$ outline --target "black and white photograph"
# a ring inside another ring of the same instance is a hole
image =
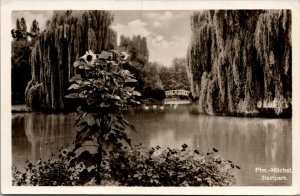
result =
[[[196,188],[198,195],[201,188],[226,187],[239,188],[244,187],[271,188],[275,187],[292,188],[299,182],[295,181],[293,152],[294,122],[295,101],[294,74],[294,29],[292,25],[297,20],[292,13],[300,11],[289,7],[251,9],[223,7],[206,9],[196,6],[188,9],[167,7],[154,8],[142,7],[108,9],[99,5],[89,9],[82,7],[73,8],[67,4],[61,9],[44,6],[40,9],[30,9],[29,5],[23,9],[11,7],[5,28],[0,29],[5,32],[6,47],[1,42],[1,60],[5,49],[9,65],[1,63],[1,86],[9,86],[1,90],[1,160],[3,173],[3,153],[8,154],[9,167],[5,167],[6,177],[3,184],[11,189],[41,187],[73,188],[80,187],[89,188],[93,187],[139,188],[151,189],[174,187],[183,189]],[[3,117],[7,113],[5,125],[10,125],[4,130]],[[122,194],[122,190],[113,193]],[[8,72],[3,74],[4,67]],[[9,101],[3,104],[4,99]]]

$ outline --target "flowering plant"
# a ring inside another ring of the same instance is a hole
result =
[[[124,130],[129,129],[135,130],[123,117],[123,112],[129,109],[130,105],[140,104],[136,99],[142,95],[137,91],[135,91],[133,86],[137,81],[131,73],[127,70],[123,69],[124,65],[131,62],[126,61],[127,56],[117,51],[102,51],[101,54],[95,54],[91,51],[89,51],[73,64],[74,66],[85,71],[75,76],[70,80],[71,84],[69,88],[70,94],[66,98],[78,99],[80,104],[78,108],[78,117],[75,123],[77,130],[77,134],[74,142],[75,146],[74,151],[79,153],[79,161],[85,164],[86,168],[93,167],[97,169],[97,177],[96,182],[100,184],[100,170],[103,156],[106,151],[126,145],[131,146],[131,141]],[[76,151],[80,148],[88,146],[93,148],[84,148],[86,151]]]

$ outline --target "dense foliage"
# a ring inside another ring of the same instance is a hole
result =
[[[182,89],[189,90],[190,86],[187,74],[187,67],[185,59],[181,59],[177,58],[174,59],[171,67],[166,67],[161,65],[156,62],[148,62],[149,52],[147,46],[147,42],[145,37],[137,36],[133,36],[132,38],[121,35],[119,48],[129,53],[132,66],[127,68],[136,76],[136,78],[138,81],[136,85],[136,89],[140,91],[144,99],[154,100],[161,101],[165,98],[165,90]]]
[[[291,113],[291,80],[291,10],[213,10],[209,11],[196,12],[192,15],[191,20],[192,36],[187,57],[192,93],[200,97],[199,104],[200,110],[207,113],[216,114],[223,113],[237,115],[257,115],[271,112],[275,115],[283,114],[286,112]]]
[[[163,88],[162,83],[159,77],[159,65],[155,62],[148,62],[149,55],[149,51],[147,47],[147,41],[145,37],[137,36],[133,36],[132,38],[121,35],[120,38],[120,43],[119,48],[129,53],[131,62],[131,67],[129,64],[126,68],[132,72],[135,76],[138,81],[135,86],[137,90],[141,92],[144,99],[152,100],[152,102],[155,100],[162,101],[165,97],[164,89]]]
[[[31,75],[29,60],[30,54],[31,53],[30,44],[25,40],[20,40],[18,41],[12,41],[11,71],[12,89],[12,104],[24,104],[25,102],[25,96],[24,96],[27,83],[30,79]]]
[[[129,186],[227,186],[234,185],[236,182],[233,171],[240,168],[229,160],[225,160],[217,154],[217,149],[214,149],[210,152],[203,154],[197,150],[191,151],[185,143],[181,149],[162,148],[158,146],[154,148],[146,148],[139,145],[131,149],[121,148],[123,149],[115,149],[104,155],[100,170],[97,171],[93,165],[92,160],[86,158],[92,155],[86,153],[85,162],[82,163],[83,156],[77,158],[74,153],[65,149],[60,151],[58,158],[53,158],[47,161],[40,160],[35,164],[28,162],[24,171],[18,171],[15,167],[13,175],[13,184],[20,186],[24,185],[55,186],[67,186],[94,185],[98,184],[96,178],[98,172],[101,179],[100,185]]]
[[[215,153],[217,150],[204,154],[200,154],[198,150],[191,151],[186,144],[182,144],[182,149],[173,149],[167,148],[163,149],[159,146],[152,148],[147,148],[139,146],[132,150],[125,151],[123,150],[118,150],[114,151],[108,156],[106,158],[107,163],[109,163],[109,176],[121,185],[130,186],[226,186],[235,184],[235,178],[232,171],[236,168],[239,169],[239,166],[234,165],[231,161],[223,159]]]
[[[140,35],[136,36],[133,36],[132,38],[122,35],[120,37],[120,44],[119,46],[125,50],[130,54],[132,62],[133,61],[135,61],[141,65],[139,66],[143,66],[148,62],[149,56],[149,51],[147,47],[147,44],[146,37],[141,37]]]
[[[142,92],[143,93],[143,97],[147,99],[154,99],[160,101],[161,101],[165,98],[165,94],[161,79],[160,80],[159,73],[160,66],[158,63],[154,62],[150,62],[142,69],[143,77],[143,82],[144,84]]]
[[[13,185],[22,186],[26,185],[37,186],[70,186],[79,185],[80,179],[80,173],[83,169],[83,164],[77,165],[70,161],[74,159],[74,153],[70,152],[66,149],[60,151],[58,158],[51,157],[46,161],[39,160],[36,164],[34,164],[28,161],[26,163],[25,170],[19,170],[15,167],[13,170]]]
[[[25,91],[27,83],[29,82],[31,77],[30,60],[31,49],[35,42],[35,38],[39,33],[39,28],[38,21],[34,20],[31,27],[31,31],[27,32],[26,20],[22,17],[21,19],[16,19],[16,27],[11,32],[13,38],[11,52],[12,56],[11,57],[11,67],[12,73],[11,71],[12,87],[12,104],[25,104]]]
[[[135,85],[136,89],[141,92],[143,92],[144,85],[144,80],[145,74],[144,76],[143,70],[146,64],[148,63],[149,53],[147,46],[147,42],[145,37],[137,36],[129,37],[122,35],[120,37],[120,42],[119,46],[120,50],[124,51],[129,54],[129,58],[131,62],[130,66],[129,63],[126,68],[127,69],[134,74],[136,78],[138,81]]]
[[[54,11],[52,19],[47,22],[47,25],[45,30],[37,39],[31,55],[31,63],[32,77],[26,88],[26,104],[32,108],[38,110],[49,111],[60,111],[73,106],[66,105],[64,96],[66,95],[67,85],[70,78],[77,74],[73,64],[74,61],[80,57],[78,56],[88,50],[92,50],[97,53],[98,53],[105,49],[107,50],[116,48],[116,33],[110,27],[113,21],[113,15],[107,11],[84,11],[75,10],[71,11]]]
[[[163,86],[164,90],[171,90],[180,89],[189,90],[190,88],[190,84],[187,73],[187,69],[186,60],[182,58],[175,58],[172,63],[171,67],[162,67],[159,72],[159,76]]]

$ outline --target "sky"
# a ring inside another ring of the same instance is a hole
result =
[[[41,30],[44,30],[46,25],[46,21],[52,17],[53,11],[39,10],[29,11],[31,10],[25,11],[13,11],[12,14],[12,28],[15,28],[16,24],[16,19],[19,18],[19,19],[23,16],[26,21],[27,27],[27,31],[29,31],[33,20],[35,19],[39,22],[39,26]]]
[[[181,58],[186,56],[187,50],[190,40],[191,35],[190,20],[191,11],[113,11],[114,15],[114,22],[112,28],[116,30],[118,34],[118,38],[122,34],[127,36],[140,35],[147,37],[147,44],[149,51],[149,61],[154,61],[166,66],[170,66],[174,58],[177,57]]]
[[[121,35],[131,36],[136,35],[146,36],[147,44],[149,51],[149,61],[157,62],[165,66],[170,66],[174,58],[183,58],[186,56],[187,50],[190,40],[191,33],[190,22],[190,17],[193,11],[167,11],[169,10],[153,11],[149,10],[145,11],[133,11],[135,10],[127,11],[116,11],[111,11],[114,15],[114,22],[111,27],[118,32],[118,42]],[[37,10],[33,11],[14,11],[12,14],[12,26],[14,29],[16,19],[19,18],[24,17],[27,23],[27,28],[29,29],[33,20],[36,19],[39,23],[41,31],[45,28],[46,20],[51,18],[53,11]]]

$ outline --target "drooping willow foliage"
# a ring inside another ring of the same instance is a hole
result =
[[[207,11],[195,12],[191,17],[192,36],[187,56],[188,64],[189,76],[191,83],[191,89],[194,96],[199,96],[200,111],[214,114],[218,113],[233,114],[253,114],[271,112],[278,115],[290,109],[292,88],[291,67],[291,10],[215,10],[213,11]]]
[[[45,31],[40,35],[36,42],[35,46],[32,51],[31,58],[32,79],[28,84],[25,92],[26,102],[32,108],[40,110],[44,110],[59,111],[65,109],[66,106],[64,98],[65,92],[68,85],[67,83],[70,78],[75,75],[75,70],[72,63],[82,54],[89,50],[99,53],[103,50],[114,49],[117,43],[117,34],[110,27],[113,21],[113,15],[107,11],[85,11],[55,11],[51,20],[47,24]]]

